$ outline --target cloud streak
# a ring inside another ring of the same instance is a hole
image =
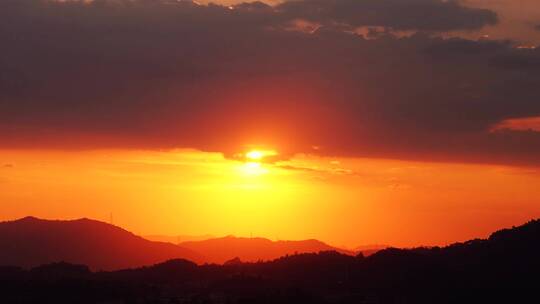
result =
[[[437,0],[309,0],[294,0],[285,2],[277,6],[277,12],[292,19],[297,18],[304,19],[325,24],[335,24],[346,25],[350,27],[373,26],[382,26],[397,30],[449,31],[454,30],[469,30],[478,29],[488,25],[495,25],[498,21],[497,14],[492,11],[484,9],[465,7],[455,0],[445,1]]]

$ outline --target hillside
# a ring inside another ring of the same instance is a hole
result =
[[[173,244],[149,241],[120,228],[104,223],[87,219],[68,221],[55,221],[43,220],[31,217],[27,217],[19,220],[0,223],[0,265],[5,265],[27,267],[33,267],[44,264],[62,261],[72,263],[88,265],[92,269],[112,270],[150,265],[170,259],[181,258],[188,259],[200,263],[204,258],[193,251]]]
[[[202,241],[181,242],[179,245],[197,252],[203,255],[209,262],[213,263],[222,264],[230,260],[237,258],[244,262],[267,261],[276,259],[283,256],[299,253],[317,253],[323,251],[335,251],[349,255],[355,255],[354,252],[333,247],[317,240],[287,241],[273,241],[263,238],[244,238],[230,236],[226,237],[210,239]]]

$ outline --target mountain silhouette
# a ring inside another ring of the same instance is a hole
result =
[[[358,247],[354,248],[354,251],[358,253],[362,253],[365,256],[369,256],[374,254],[384,249],[390,248],[393,247],[389,245],[377,244],[373,244],[371,245],[356,246]]]
[[[203,257],[189,249],[168,243],[154,242],[144,239],[118,227],[97,221],[86,219],[67,221],[57,221],[43,220],[32,217],[27,217],[19,220],[0,223],[0,265],[20,266],[27,268],[49,263],[62,262],[88,265],[91,269],[102,270],[111,270],[144,266],[153,264],[171,259],[180,258],[188,259],[197,262],[203,262]]]
[[[317,253],[323,251],[334,251],[349,255],[355,255],[354,252],[334,247],[317,240],[287,241],[273,241],[263,238],[245,238],[230,236],[211,239],[200,241],[181,242],[179,246],[190,249],[203,255],[207,262],[221,264],[236,259],[246,262],[267,261],[276,259],[283,256],[301,253]]]
[[[170,260],[151,266],[108,272],[93,272],[83,265],[63,263],[54,263],[27,270],[15,267],[0,267],[0,302],[5,303],[243,303],[320,303],[337,304],[370,303],[375,304],[398,303],[538,303],[540,299],[538,292],[538,274],[540,270],[540,221],[536,220],[521,226],[495,232],[487,239],[477,239],[444,247],[404,249],[386,248],[368,257],[362,255],[352,256],[333,251],[295,254],[264,262],[244,262],[239,258],[232,259],[223,265],[211,264],[200,265],[183,259]]]

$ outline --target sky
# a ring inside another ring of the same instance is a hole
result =
[[[88,217],[108,221],[112,212],[115,224],[140,234],[261,236],[276,239],[317,239],[348,248],[369,244],[389,244],[397,246],[439,245],[488,235],[493,230],[522,223],[540,216],[540,49],[540,4],[532,0],[300,0],[259,2],[139,0],[60,1],[12,0],[0,2],[0,195],[0,221],[31,215],[56,219]],[[259,157],[251,158],[249,152],[260,151]]]

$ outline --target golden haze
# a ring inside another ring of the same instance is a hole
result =
[[[267,163],[262,160],[269,152],[258,150],[247,151],[246,160],[231,160],[218,153],[208,153],[192,150],[150,151],[126,150],[72,151],[33,150],[1,150],[0,155],[0,200],[2,204],[1,221],[31,215],[45,218],[64,219],[87,217],[108,221],[111,211],[117,225],[142,235],[158,234],[263,236],[272,239],[301,239],[316,238],[334,245],[352,247],[365,244],[380,243],[402,246],[445,244],[483,236],[496,229],[517,224],[540,215],[536,202],[540,196],[540,171],[535,168],[463,164],[417,162],[379,159],[327,158],[308,155],[297,155],[290,160]]]

